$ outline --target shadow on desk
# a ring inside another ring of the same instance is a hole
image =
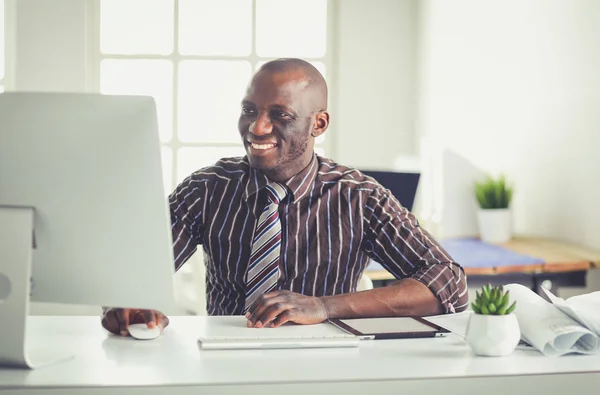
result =
[[[465,350],[466,343],[462,340],[457,340],[456,342],[450,343],[446,343],[445,346],[449,344],[456,347],[452,349],[438,349],[406,350],[402,350],[401,353],[403,358],[409,357],[420,358],[425,358],[448,359],[456,360],[458,358],[463,358],[467,357],[474,356],[470,350]]]
[[[140,366],[151,366],[156,365],[161,358],[163,353],[162,348],[164,344],[162,335],[155,339],[146,341],[142,340],[137,340],[131,337],[124,337],[116,335],[108,334],[106,338],[102,341],[102,349],[107,360],[113,361],[117,364],[137,364]]]

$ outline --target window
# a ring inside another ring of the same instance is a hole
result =
[[[197,169],[211,164],[221,157],[245,155],[237,130],[241,99],[253,72],[265,62],[276,57],[301,57],[311,62],[326,76],[328,57],[327,0],[100,0],[99,5],[99,91],[106,94],[144,94],[153,96],[157,102],[166,191],[170,192],[181,180]],[[327,140],[323,137],[317,141],[317,152],[325,154]]]
[[[4,83],[5,77],[5,33],[5,7],[4,0],[0,0],[0,92],[4,92],[5,82]]]

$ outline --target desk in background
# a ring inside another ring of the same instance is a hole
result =
[[[596,251],[564,242],[535,238],[516,238],[506,243],[495,245],[482,242],[474,238],[440,239],[440,242],[453,258],[463,266],[468,277],[469,286],[476,288],[488,283],[495,285],[510,283],[518,283],[529,287],[540,294],[542,285],[556,294],[556,288],[562,286],[585,286],[587,272],[594,267],[600,267],[600,251]],[[364,272],[373,282],[375,286],[380,286],[394,280],[393,276],[378,263],[372,262]]]
[[[571,355],[553,358],[532,350],[518,350],[508,357],[496,358],[474,356],[468,346],[460,336],[452,334],[444,338],[383,340],[363,341],[357,349],[322,349],[219,351],[199,350],[196,338],[208,328],[217,331],[219,326],[244,325],[244,317],[171,317],[171,324],[160,338],[149,341],[141,341],[109,335],[101,328],[99,317],[30,317],[30,330],[35,334],[43,329],[47,337],[32,337],[32,345],[43,344],[60,348],[75,354],[75,358],[69,361],[32,371],[0,368],[0,394],[23,395],[112,395],[199,394],[206,395],[253,394],[270,395],[342,394],[346,395],[425,394],[531,394],[536,393],[564,395],[575,391],[579,394],[597,394],[600,386],[600,355]],[[453,328],[465,327],[468,316],[461,314],[437,317],[433,322]]]

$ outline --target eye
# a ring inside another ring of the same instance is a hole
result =
[[[241,110],[242,115],[253,115],[255,112],[256,111],[252,108],[248,107],[242,107],[242,112]]]
[[[280,111],[276,111],[274,114],[276,117],[281,118],[290,118],[290,115],[284,112]]]

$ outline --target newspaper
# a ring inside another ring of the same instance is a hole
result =
[[[547,356],[558,356],[570,353],[592,354],[597,352],[600,347],[600,291],[572,297],[566,300],[557,297],[549,291],[543,289],[551,303],[548,302],[527,287],[517,284],[508,284],[503,289],[510,291],[510,300],[517,301],[515,312],[521,331],[522,339]]]

